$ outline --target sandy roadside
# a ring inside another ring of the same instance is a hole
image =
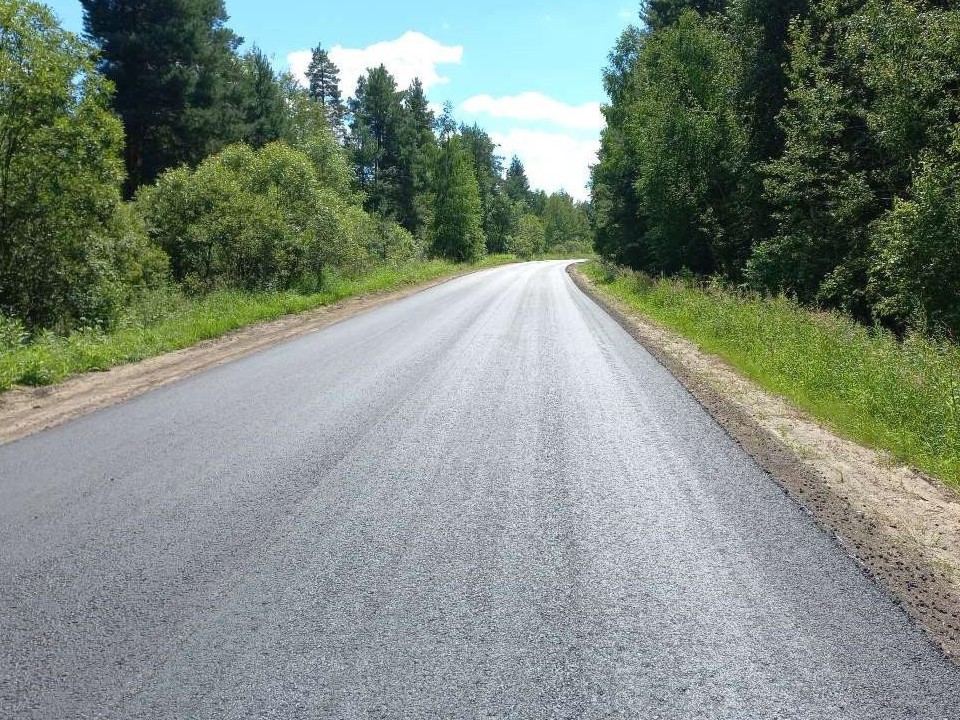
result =
[[[864,570],[883,586],[925,630],[952,660],[960,665],[960,499],[955,491],[913,469],[896,464],[881,453],[843,439],[778,396],[766,392],[714,356],[702,352],[697,345],[650,322],[592,284],[575,265],[568,269],[575,283],[618,321],[626,330],[674,374],[727,432],[859,562]]]
[[[138,362],[119,366],[106,371],[81,374],[56,385],[37,388],[15,388],[0,394],[0,445],[61,424],[94,411],[113,405],[219,365],[238,359],[282,342],[306,335],[370,310],[410,296],[475,271],[470,270],[394,291],[362,295],[310,311],[239,329],[219,338],[205,341],[191,347]]]

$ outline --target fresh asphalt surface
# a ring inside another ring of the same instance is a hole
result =
[[[0,449],[0,715],[5,718],[142,718],[563,717],[567,718],[960,718],[960,676],[907,618],[738,447],[663,368],[570,282],[562,261],[521,265],[477,273]]]

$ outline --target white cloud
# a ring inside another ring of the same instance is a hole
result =
[[[287,61],[290,72],[300,83],[306,86],[308,84],[306,78],[306,73],[312,58],[312,50],[293,51],[287,55]]]
[[[582,139],[561,133],[521,129],[516,129],[503,133],[492,133],[491,138],[502,148],[502,153],[508,160],[516,154],[523,162],[532,188],[544,190],[549,193],[564,190],[578,200],[586,200],[590,196],[587,187],[590,173],[589,168],[596,163],[600,144],[599,139]]]
[[[518,95],[495,98],[489,95],[479,95],[471,97],[462,103],[461,110],[472,115],[488,115],[492,117],[526,121],[547,122],[562,127],[589,130],[601,130],[604,124],[600,103],[587,103],[580,105],[568,105],[538,92],[526,92]]]
[[[401,89],[408,88],[415,78],[419,78],[427,90],[433,86],[449,82],[448,78],[442,76],[437,67],[441,65],[460,64],[463,58],[463,46],[447,46],[419,32],[409,31],[396,40],[376,43],[365,48],[355,49],[336,45],[329,51],[331,59],[340,69],[341,89],[345,96],[353,94],[358,80],[367,70],[383,64],[393,75]],[[290,70],[300,82],[306,84],[305,74],[311,59],[311,50],[305,50],[290,53],[287,58]]]

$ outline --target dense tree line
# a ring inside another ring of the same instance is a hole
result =
[[[593,172],[594,231],[598,252],[619,262],[654,273],[692,272],[761,290],[788,294],[811,305],[841,309],[866,322],[879,322],[895,328],[960,334],[960,10],[946,0],[710,0],[655,0],[643,6],[640,26],[628,28],[612,51],[604,79],[609,98],[599,161]]]
[[[188,294],[224,288],[316,291],[331,273],[357,273],[377,263],[406,261],[429,255],[469,262],[490,251],[524,255],[589,246],[588,208],[561,193],[550,197],[530,189],[522,163],[515,157],[506,169],[488,133],[455,122],[449,107],[437,118],[419,81],[401,89],[385,67],[371,68],[350,95],[340,87],[339,70],[321,45],[314,50],[305,87],[276,70],[257,47],[241,53],[242,40],[229,29],[222,0],[83,0],[86,40],[63,30],[46,6],[29,0],[0,0],[0,331],[12,325],[30,330],[112,326],[135,295],[172,283]]]

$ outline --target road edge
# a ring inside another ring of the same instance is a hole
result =
[[[296,339],[373,310],[466,276],[515,264],[508,263],[491,268],[473,268],[394,290],[361,294],[318,308],[284,316],[275,320],[244,326],[213,339],[205,340],[186,348],[151,357],[137,362],[122,364],[104,371],[81,373],[56,384],[35,388],[15,387],[0,394],[0,446],[19,440],[219,366],[251,355],[287,341]]]
[[[753,419],[733,400],[670,353],[645,327],[646,322],[630,309],[595,286],[574,263],[566,269],[574,284],[608,314],[678,380],[695,399],[769,476],[815,520],[901,608],[918,623],[927,635],[955,665],[960,665],[960,598],[956,591],[955,576],[888,528],[881,518],[855,505],[832,486],[819,470],[794,449]]]

